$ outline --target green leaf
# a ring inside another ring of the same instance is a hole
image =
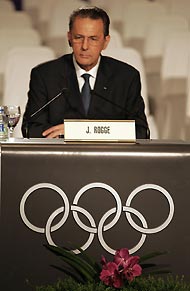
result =
[[[100,273],[102,269],[100,264],[96,262],[93,258],[88,255],[86,255],[88,254],[81,249],[79,247],[78,249],[80,252],[81,253],[77,256],[79,256],[92,266],[96,271],[96,272]]]
[[[81,258],[77,255],[72,252],[73,251],[68,251],[67,249],[58,247],[57,246],[45,245],[45,247],[61,258],[61,259],[74,269],[74,270],[80,274],[85,278],[90,281],[94,281],[98,275],[97,271],[95,270],[93,266],[92,266],[85,260]]]
[[[158,256],[163,255],[169,253],[166,251],[154,251],[156,252],[152,252],[148,254],[144,255],[140,257],[139,263],[143,262],[152,258],[154,258]]]
[[[152,263],[143,263],[145,264],[140,264],[143,270],[147,268],[151,268],[156,266],[156,264]]]
[[[79,261],[71,261],[70,258],[65,257],[63,260],[69,265],[77,272],[83,276],[86,281],[90,281],[90,282],[94,281],[94,276],[95,278],[94,274],[90,274],[92,273],[90,272],[82,265],[77,262]]]

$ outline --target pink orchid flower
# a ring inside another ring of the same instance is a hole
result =
[[[131,281],[135,278],[134,277],[141,275],[142,271],[142,269],[140,265],[138,264],[139,260],[139,257],[137,256],[130,256],[127,248],[125,248],[117,250],[114,258],[114,262],[117,264],[119,269],[123,268],[123,270],[122,272],[126,279],[130,281]]]
[[[119,273],[117,264],[116,264],[113,262],[109,262],[105,265],[104,265],[102,270],[100,274],[100,278],[106,285],[115,287],[116,288],[120,288],[123,284],[123,282],[120,273]]]
[[[129,252],[127,248],[121,248],[123,249],[118,249],[115,254],[114,261],[117,265],[121,265],[122,266],[126,264],[129,258],[130,257]]]
[[[136,276],[140,276],[142,272],[142,267],[138,264],[139,260],[139,256],[130,256],[127,248],[123,248],[116,251],[113,262],[107,262],[104,256],[101,257],[102,270],[100,274],[100,278],[106,285],[111,286],[117,288],[119,288],[123,286],[125,279],[129,282],[131,282]]]
[[[101,258],[101,264],[103,268],[107,268],[107,265],[106,267],[107,263],[106,259],[103,255]]]
[[[123,273],[123,274],[127,280],[131,282],[134,278],[135,277],[140,276],[142,272],[142,269],[140,265],[136,263],[135,264],[135,259],[132,263],[132,260],[131,263],[128,267],[124,268]]]

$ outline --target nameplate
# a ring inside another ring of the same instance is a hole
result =
[[[64,119],[64,141],[98,141],[105,142],[103,141],[118,142],[136,142],[135,125],[135,120],[84,120],[68,119]]]

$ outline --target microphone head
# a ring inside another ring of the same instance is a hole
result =
[[[67,87],[63,87],[60,91],[60,95],[61,94],[69,89]]]
[[[59,97],[67,90],[69,89],[65,87],[63,87],[57,95],[56,95],[46,103],[37,110],[32,114],[31,113],[30,118],[32,118],[40,112],[50,104],[53,102]]]

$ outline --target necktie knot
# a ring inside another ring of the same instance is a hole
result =
[[[89,79],[91,75],[87,73],[86,73],[81,76],[84,78],[85,82],[89,82]]]
[[[91,90],[89,82],[89,79],[91,75],[87,73],[83,74],[82,77],[83,77],[85,82],[82,88],[81,95],[82,95],[82,99],[85,111],[86,115],[87,114],[90,102],[91,96]]]

